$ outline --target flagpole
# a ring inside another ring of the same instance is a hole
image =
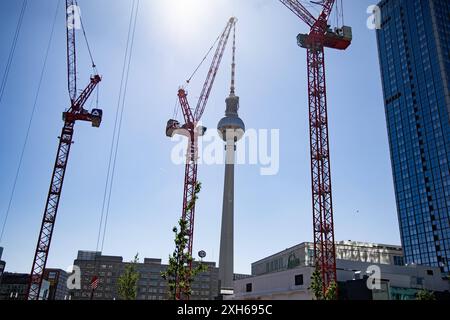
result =
[[[94,300],[94,293],[98,286],[99,280],[100,279],[96,276],[94,276],[91,281],[91,282],[90,286],[91,290],[90,300]]]

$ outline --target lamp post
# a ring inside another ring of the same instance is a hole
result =
[[[206,252],[203,250],[202,250],[198,252],[198,256],[200,257],[200,262],[203,262],[203,260],[206,256]]]

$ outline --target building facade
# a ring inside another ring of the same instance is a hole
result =
[[[29,283],[30,283],[30,274],[12,273],[5,272],[2,276],[0,286],[0,300],[25,300],[26,298]],[[47,280],[43,280],[39,296],[39,300],[48,300],[48,296],[49,292],[50,284]]]
[[[449,92],[450,54],[450,4],[448,0],[383,0],[378,4],[381,11],[381,27],[377,32],[377,38],[384,97],[398,215],[405,262],[440,267],[443,272],[449,273],[450,259],[450,96]]]
[[[449,281],[443,279],[440,268],[436,267],[402,264],[402,249],[397,246],[363,243],[346,241],[337,243],[337,277],[339,289],[339,298],[345,300],[414,300],[419,291],[426,290],[449,295]],[[252,264],[252,277],[234,280],[234,299],[241,300],[313,300],[313,294],[311,290],[311,278],[315,268],[313,268],[311,251],[313,247],[313,243],[304,243],[266,258]],[[379,272],[380,288],[369,288],[367,284],[367,277],[371,275],[375,267]],[[275,269],[277,260],[280,267]]]
[[[92,292],[90,284],[94,276],[99,277],[99,285],[93,294],[93,300],[119,300],[120,298],[117,291],[119,278],[123,273],[129,262],[124,262],[122,257],[114,256],[105,256],[98,252],[79,251],[77,259],[74,261],[74,265],[80,267],[81,277],[81,290],[71,290],[71,299],[76,300],[90,300]],[[137,300],[167,300],[169,295],[167,282],[161,277],[161,273],[167,269],[167,265],[162,264],[162,260],[145,258],[143,262],[136,265],[136,268],[139,273],[138,290]],[[208,271],[197,276],[192,286],[192,300],[214,300],[218,295],[218,270],[215,263],[207,262],[202,262],[208,267]]]
[[[56,269],[45,269],[44,274],[44,279],[48,281],[49,283],[48,300],[65,300],[69,299],[69,292],[67,284],[68,274],[64,270]]]
[[[5,272],[2,277],[2,280],[0,286],[0,300],[25,300],[26,295],[30,277],[28,274],[16,274]]]
[[[398,246],[366,243],[350,241],[342,241],[336,243],[336,258],[342,260],[380,264],[404,265],[402,248]],[[255,276],[293,269],[302,266],[313,266],[314,248],[314,243],[302,243],[300,244],[263,259],[252,264],[252,275]]]
[[[1,282],[1,278],[5,269],[6,263],[5,261],[2,261],[3,247],[0,247],[0,284]]]
[[[1,282],[1,278],[4,272],[6,265],[5,261],[0,260],[0,284]]]

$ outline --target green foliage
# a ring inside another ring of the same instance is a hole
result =
[[[335,281],[332,281],[329,286],[327,290],[326,291],[325,296],[325,300],[337,300],[337,285]]]
[[[311,285],[309,289],[312,290],[315,300],[324,300],[323,288],[322,283],[322,278],[319,267],[316,267],[312,275],[311,280]]]
[[[189,232],[188,228],[187,221],[180,219],[179,224],[179,229],[176,227],[172,228],[175,235],[175,249],[173,253],[169,258],[169,265],[166,271],[161,273],[162,278],[168,282],[170,299],[176,300],[182,298],[182,296],[188,298],[193,294],[191,289],[194,278],[200,273],[207,271],[207,266],[201,263],[197,264],[191,271],[189,266],[194,263],[193,257],[189,254],[187,249]],[[199,194],[201,190],[201,183],[197,183],[193,199],[187,206],[187,212],[189,213],[194,207]],[[178,288],[177,285],[177,278],[178,280]]]
[[[125,272],[119,277],[118,282],[118,292],[120,299],[125,300],[136,300],[137,296],[137,285],[139,278],[139,272],[137,272],[136,266],[140,261],[137,253],[133,260],[125,268]]]
[[[311,278],[311,285],[309,289],[312,290],[314,297],[315,300],[336,300],[337,298],[337,285],[335,281],[332,281],[329,286],[325,291],[325,295],[324,292],[323,287],[322,276],[320,270],[321,269],[317,266],[314,271]]]
[[[434,293],[427,290],[420,290],[416,295],[416,300],[429,301],[436,300]]]

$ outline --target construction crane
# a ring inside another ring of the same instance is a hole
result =
[[[70,151],[73,140],[75,121],[83,121],[90,122],[93,127],[99,127],[101,123],[103,112],[99,109],[94,109],[90,112],[83,108],[85,104],[97,86],[101,81],[101,77],[97,74],[91,77],[90,82],[84,90],[78,95],[77,90],[77,72],[76,49],[76,27],[79,22],[75,19],[80,19],[79,15],[79,11],[76,0],[66,0],[67,57],[68,73],[68,87],[71,103],[69,109],[63,113],[63,118],[64,124],[61,135],[59,138],[59,144],[46,204],[37,244],[31,272],[27,295],[27,300],[38,300],[48,256],[63,185],[65,175]],[[95,70],[95,64],[93,66]]]
[[[310,27],[309,34],[299,34],[297,38],[298,46],[307,49],[308,87],[310,138],[313,218],[314,248],[314,259],[315,267],[319,269],[321,274],[323,293],[325,294],[331,283],[337,283],[333,212],[329,140],[326,85],[324,48],[344,50],[350,46],[352,39],[352,28],[345,26],[332,30],[327,23],[337,0],[310,1],[310,2],[323,8],[317,19],[297,0],[279,0]]]
[[[181,125],[177,120],[172,119],[167,122],[166,133],[167,137],[172,137],[177,134],[188,137],[188,146],[186,163],[185,168],[184,191],[183,196],[182,219],[186,222],[188,233],[188,242],[186,250],[189,255],[192,256],[194,231],[195,205],[195,194],[197,183],[198,137],[206,134],[206,128],[198,125],[204,112],[215,80],[230,34],[238,19],[231,17],[228,22],[225,29],[219,38],[216,50],[195,110],[193,113],[187,98],[188,94],[184,88],[180,88],[178,92],[178,99],[181,106],[185,124]],[[181,300],[181,293],[177,291],[177,298]],[[178,279],[176,279],[176,288],[179,288]],[[188,269],[192,270],[192,264],[191,262]]]

